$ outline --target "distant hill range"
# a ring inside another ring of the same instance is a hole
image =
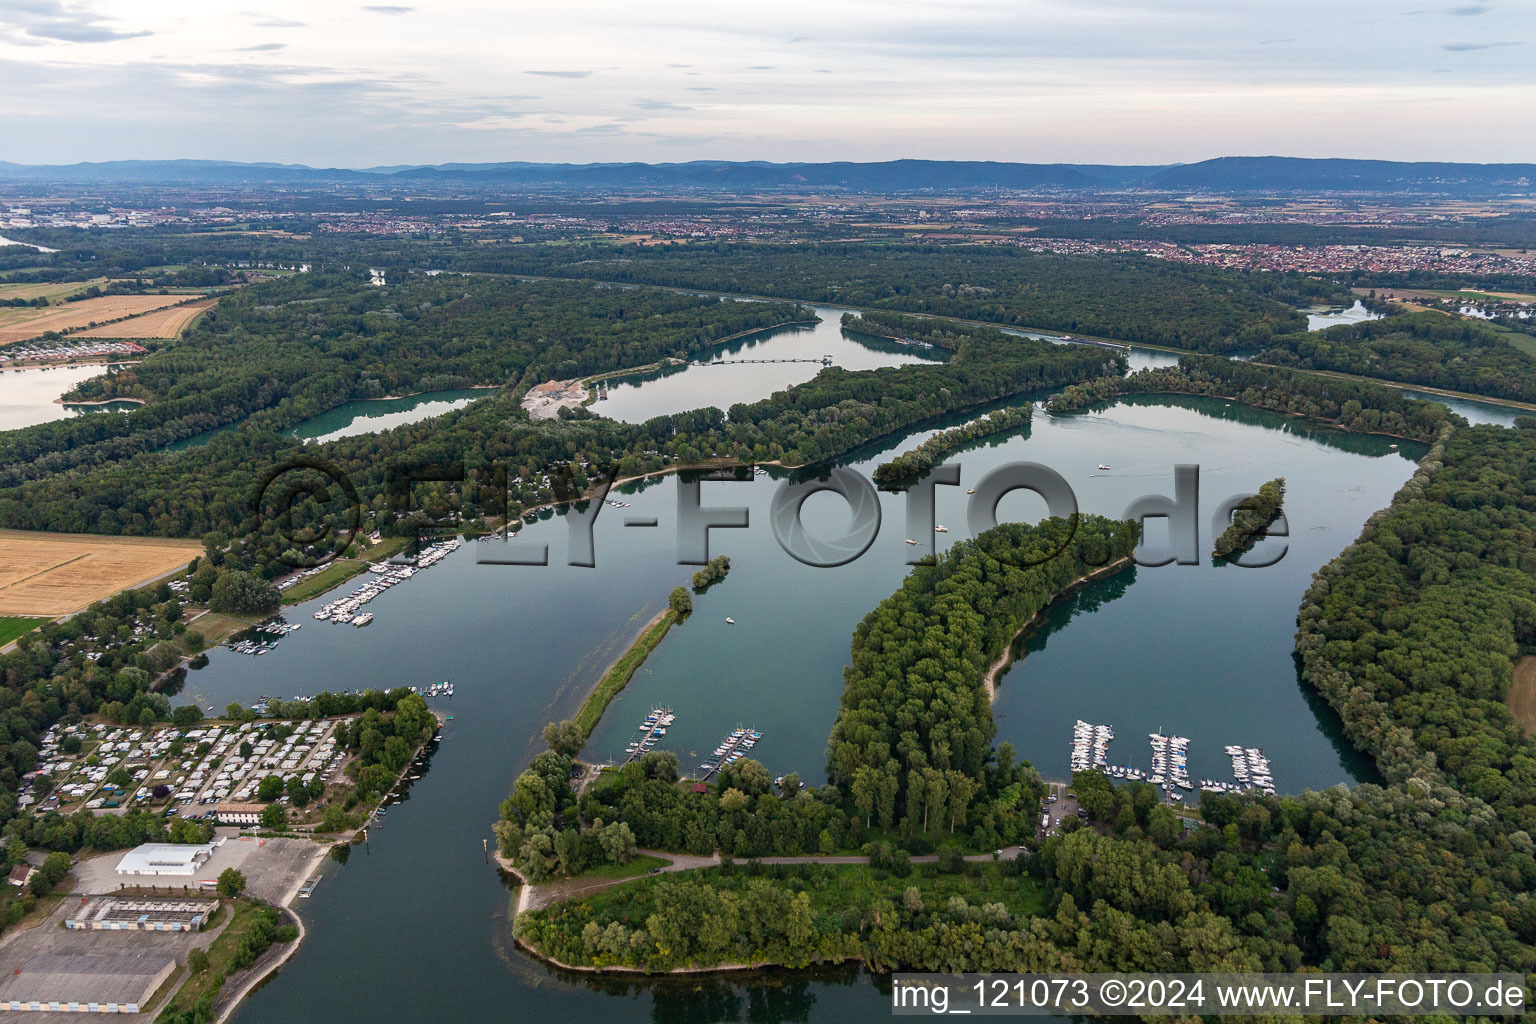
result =
[[[712,161],[658,164],[636,163],[551,164],[522,162],[391,166],[354,169],[198,160],[105,162],[62,165],[23,165],[0,161],[0,181],[37,183],[230,184],[319,185],[353,183],[421,189],[524,186],[563,190],[755,191],[834,190],[862,193],[1007,190],[1122,190],[1235,193],[1340,192],[1458,195],[1529,194],[1536,191],[1536,164],[1479,164],[1273,157],[1224,157],[1188,164],[1135,166],[915,160],[868,162],[789,163]]]

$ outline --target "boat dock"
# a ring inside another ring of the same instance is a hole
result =
[[[1176,736],[1165,736],[1160,733],[1150,733],[1149,737],[1153,751],[1153,767],[1150,782],[1161,785],[1171,800],[1181,801],[1184,795],[1177,790],[1189,791],[1195,789],[1188,776],[1188,738]]]
[[[1107,765],[1107,747],[1114,737],[1114,732],[1112,726],[1091,724],[1079,719],[1075,722],[1072,744],[1071,764],[1074,772],[1096,769],[1104,769]]]
[[[675,714],[671,708],[662,707],[652,709],[639,727],[639,731],[644,735],[627,745],[625,758],[622,763],[627,764],[653,749],[675,720]]]
[[[298,898],[309,898],[320,881],[320,875],[306,880],[297,892]]]
[[[1233,773],[1238,782],[1230,789],[1259,789],[1270,795],[1275,795],[1269,760],[1265,757],[1261,748],[1244,748],[1231,744],[1224,749],[1231,759]]]
[[[391,587],[406,582],[418,572],[435,564],[458,548],[461,542],[457,537],[431,545],[421,550],[413,561],[406,563],[380,562],[369,567],[372,577],[349,594],[331,601],[314,613],[314,619],[339,624],[365,625],[373,620],[373,615],[358,610]]]
[[[699,766],[703,774],[700,781],[706,781],[726,765],[740,759],[763,738],[762,733],[757,731],[738,727],[730,732],[719,747],[715,748],[713,761],[703,763]]]
[[[1112,778],[1131,781],[1148,781],[1163,788],[1168,799],[1175,802],[1182,801],[1186,793],[1197,788],[1202,792],[1221,793],[1239,793],[1255,789],[1271,796],[1276,794],[1270,764],[1262,749],[1228,745],[1224,750],[1231,760],[1235,783],[1205,778],[1200,779],[1198,787],[1191,782],[1188,770],[1189,738],[1153,732],[1149,734],[1153,755],[1151,772],[1128,765],[1109,764],[1107,754],[1108,746],[1115,736],[1112,726],[1094,724],[1078,719],[1074,725],[1070,760],[1072,772],[1099,771]]]

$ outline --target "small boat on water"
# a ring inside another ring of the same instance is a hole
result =
[[[726,617],[724,621],[728,624],[735,624],[734,618],[730,617]]]
[[[975,488],[968,488],[966,493],[969,494],[974,494],[975,492]]]
[[[357,627],[362,627],[371,623],[374,617],[372,613],[365,613],[353,619],[353,625]]]
[[[947,527],[941,524],[935,527],[935,532],[940,533],[947,533],[948,531]]]
[[[917,544],[916,540],[911,538],[907,538],[905,542],[909,545],[915,545]]]
[[[1108,465],[1101,463],[1097,467],[1098,470],[1109,470],[1110,468]]]

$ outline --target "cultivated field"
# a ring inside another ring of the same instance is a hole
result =
[[[170,339],[178,337],[195,318],[216,303],[217,298],[196,303],[157,310],[129,320],[75,333],[70,337],[83,338],[144,339]]]
[[[59,331],[85,327],[90,324],[141,314],[170,306],[185,300],[186,296],[172,295],[123,295],[100,297],[41,309],[29,308],[0,308],[0,345],[34,338],[48,331]]]
[[[0,530],[0,615],[63,615],[180,567],[203,550],[199,542],[156,538],[129,538]]]
[[[99,277],[90,280],[66,282],[36,283],[0,284],[0,300],[31,300],[42,298],[55,301],[85,290],[92,286],[104,286],[109,282],[107,277]]]

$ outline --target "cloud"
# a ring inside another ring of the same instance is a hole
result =
[[[768,65],[757,65],[753,66],[749,66],[747,70],[762,71],[769,71],[776,70],[776,66]]]
[[[271,52],[281,50],[288,45],[284,43],[266,43],[245,47],[237,48],[236,52]]]
[[[1442,43],[1441,49],[1450,52],[1470,52],[1505,47],[1523,45],[1522,41],[1502,41],[1490,43],[1456,42]]]
[[[1478,16],[1486,13],[1491,9],[1489,5],[1475,4],[1470,4],[1450,9],[1453,15],[1465,17]]]
[[[373,13],[387,15],[402,15],[414,12],[417,8],[409,6],[383,5],[365,5],[360,9]]]
[[[687,87],[687,91],[702,93],[710,93],[718,91],[715,87],[704,87]]]
[[[645,99],[637,101],[633,104],[637,109],[660,111],[688,111],[694,108],[665,101]]]
[[[20,30],[21,36],[11,36],[15,41],[25,43],[35,40],[89,43],[110,42],[153,35],[150,30],[124,31],[112,27],[109,17],[97,13],[89,2],[67,2],[63,0],[9,0],[0,25]]]
[[[306,27],[306,22],[276,19],[271,19],[254,22],[257,27],[277,29],[294,29]]]
[[[526,74],[544,77],[571,79],[579,79],[588,77],[594,73],[589,70],[528,70]]]

